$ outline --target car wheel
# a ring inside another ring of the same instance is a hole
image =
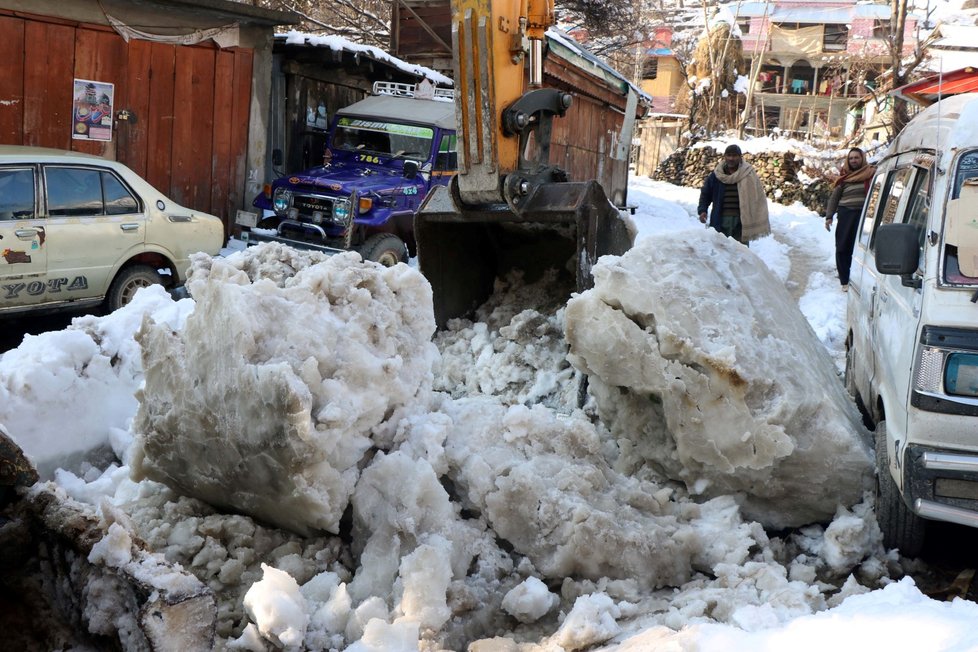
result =
[[[407,249],[405,244],[398,236],[387,233],[381,233],[370,236],[358,250],[364,260],[374,261],[388,267],[407,261]]]
[[[883,535],[883,542],[887,549],[896,548],[906,557],[917,557],[923,549],[926,529],[926,520],[916,515],[906,506],[890,473],[886,448],[887,442],[885,420],[877,424],[875,441],[877,473],[876,509],[877,519]]]
[[[163,282],[160,276],[154,268],[144,265],[135,265],[122,269],[113,281],[106,299],[107,309],[112,312],[131,302],[135,294],[139,289]]]

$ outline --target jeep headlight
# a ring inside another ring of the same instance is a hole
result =
[[[349,199],[343,198],[345,199],[337,199],[333,205],[333,212],[332,216],[334,222],[343,224],[347,223],[351,215],[351,203]]]
[[[273,198],[273,207],[276,213],[281,214],[288,210],[291,203],[292,194],[291,191],[283,187],[279,187],[274,191]]]

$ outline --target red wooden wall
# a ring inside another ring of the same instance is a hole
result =
[[[237,48],[222,50],[209,43],[189,47],[124,39],[109,28],[40,16],[27,18],[0,13],[0,140],[0,144],[40,146],[90,153],[121,161],[178,203],[223,217],[227,225],[243,202],[253,59],[252,50]],[[115,121],[112,142],[72,140],[71,133],[73,79],[78,78],[115,84],[114,112],[127,108],[136,120]]]

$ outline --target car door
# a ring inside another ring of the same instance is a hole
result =
[[[870,332],[870,316],[875,304],[877,274],[873,262],[873,256],[869,249],[869,245],[876,223],[882,198],[892,173],[884,171],[875,177],[871,185],[860,223],[851,267],[847,309],[849,326],[852,332],[852,341],[850,345],[852,360],[847,373],[852,374],[855,387],[865,401],[871,400],[869,389],[875,363]]]
[[[14,309],[24,306],[35,305],[47,300],[47,260],[48,246],[46,225],[39,207],[36,166],[27,165],[10,165],[0,167],[0,260],[0,310]]]
[[[51,231],[48,268],[50,277],[64,280],[74,296],[102,296],[107,292],[113,271],[125,260],[144,249],[146,220],[142,204],[121,178],[113,170],[92,166],[51,164],[44,166],[44,183],[49,227]]]
[[[893,398],[900,401],[901,409],[887,411],[887,417],[892,433],[906,433],[906,406],[909,399],[909,387],[917,341],[916,337],[922,298],[922,289],[903,285],[900,275],[880,275],[877,302],[873,325],[873,331],[878,352],[877,371],[879,384],[891,389]],[[923,264],[924,246],[930,203],[932,179],[930,166],[913,165],[905,167],[905,186],[892,222],[910,224],[919,229],[919,265]],[[897,183],[890,198],[896,200]]]

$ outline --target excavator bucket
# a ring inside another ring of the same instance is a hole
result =
[[[435,317],[439,328],[443,328],[450,319],[469,315],[491,296],[496,278],[505,278],[511,270],[520,269],[526,282],[533,282],[549,269],[556,269],[567,283],[554,291],[569,295],[571,291],[583,291],[592,285],[591,268],[601,255],[622,254],[633,245],[634,235],[596,180],[581,182],[544,183],[535,186],[523,200],[518,213],[505,204],[478,206],[464,205],[459,198],[455,184],[433,188],[414,218],[420,269],[432,286]]]

